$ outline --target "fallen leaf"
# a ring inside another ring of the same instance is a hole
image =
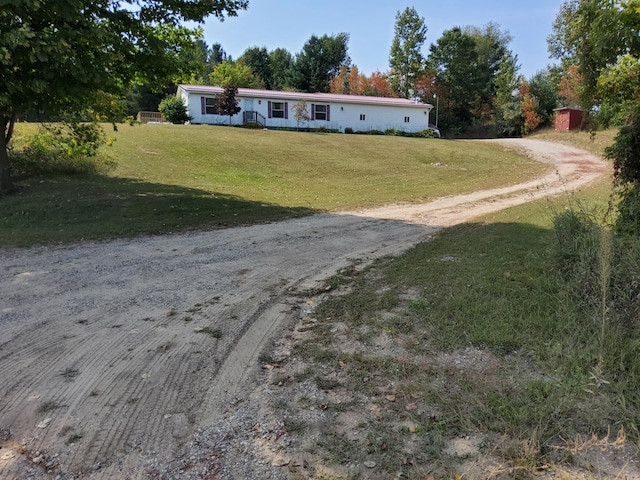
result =
[[[410,403],[405,406],[405,410],[409,411],[413,411],[417,409],[418,408],[418,404],[414,402],[415,403]]]
[[[343,361],[339,361],[340,368],[341,367],[345,367],[345,363]]]
[[[374,468],[376,465],[377,464],[373,461],[365,461],[364,463],[365,467],[370,468]]]
[[[396,400],[396,395],[391,394],[384,397],[390,402],[395,402]]]

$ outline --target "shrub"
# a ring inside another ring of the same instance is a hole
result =
[[[344,133],[347,134],[353,134],[354,132],[352,128],[351,127],[347,127],[344,129]]]
[[[12,172],[15,178],[19,179],[42,174],[80,174],[99,173],[115,166],[114,162],[98,154],[99,148],[106,143],[106,136],[99,124],[91,123],[84,124],[71,122],[63,122],[55,125],[44,125],[31,137],[26,140],[21,150],[11,152],[10,157]]]
[[[180,97],[173,95],[168,96],[160,102],[158,109],[162,114],[165,119],[174,124],[183,124],[193,118],[187,113],[187,108]]]

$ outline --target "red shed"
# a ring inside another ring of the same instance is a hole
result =
[[[555,131],[566,131],[578,129],[582,126],[583,113],[581,109],[577,108],[562,107],[554,110],[556,112],[555,127]]]

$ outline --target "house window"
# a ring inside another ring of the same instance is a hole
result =
[[[218,104],[218,100],[215,98],[206,98],[205,101],[205,114],[219,114]]]
[[[272,102],[272,118],[285,118],[285,103],[283,102]]]
[[[361,121],[365,121],[365,114],[360,114],[360,119]]]
[[[288,119],[288,102],[276,102],[268,101],[268,118],[279,118]]]
[[[330,105],[322,105],[312,104],[312,115],[311,113],[312,120],[323,120],[330,121]]]
[[[207,97],[201,96],[201,115],[210,114],[219,114],[218,99],[214,97]]]
[[[404,122],[407,123],[411,122],[410,121],[410,117],[409,116],[405,116],[404,118]]]

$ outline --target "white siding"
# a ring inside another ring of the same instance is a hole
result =
[[[313,120],[301,123],[300,128],[323,128],[344,132],[345,128],[351,128],[355,132],[359,131],[396,129],[408,132],[418,132],[428,128],[430,106],[425,105],[405,106],[361,104],[353,103],[339,103],[333,102],[325,103],[320,101],[316,104],[330,106],[329,121],[323,120]],[[253,110],[261,114],[266,120],[266,128],[296,128],[297,124],[293,111],[293,107],[297,100],[293,98],[288,100],[280,98],[253,98]],[[214,95],[180,91],[179,94],[188,107],[193,123],[200,124],[229,124],[229,116],[202,114],[201,97],[214,98]],[[268,111],[268,102],[288,102],[288,118],[269,118]],[[243,113],[245,105],[245,97],[238,95],[237,99],[242,110],[231,118],[232,125],[241,125],[243,121]],[[311,116],[313,102],[307,101],[307,110]],[[360,119],[364,114],[364,120]],[[405,122],[407,116],[409,121]]]

